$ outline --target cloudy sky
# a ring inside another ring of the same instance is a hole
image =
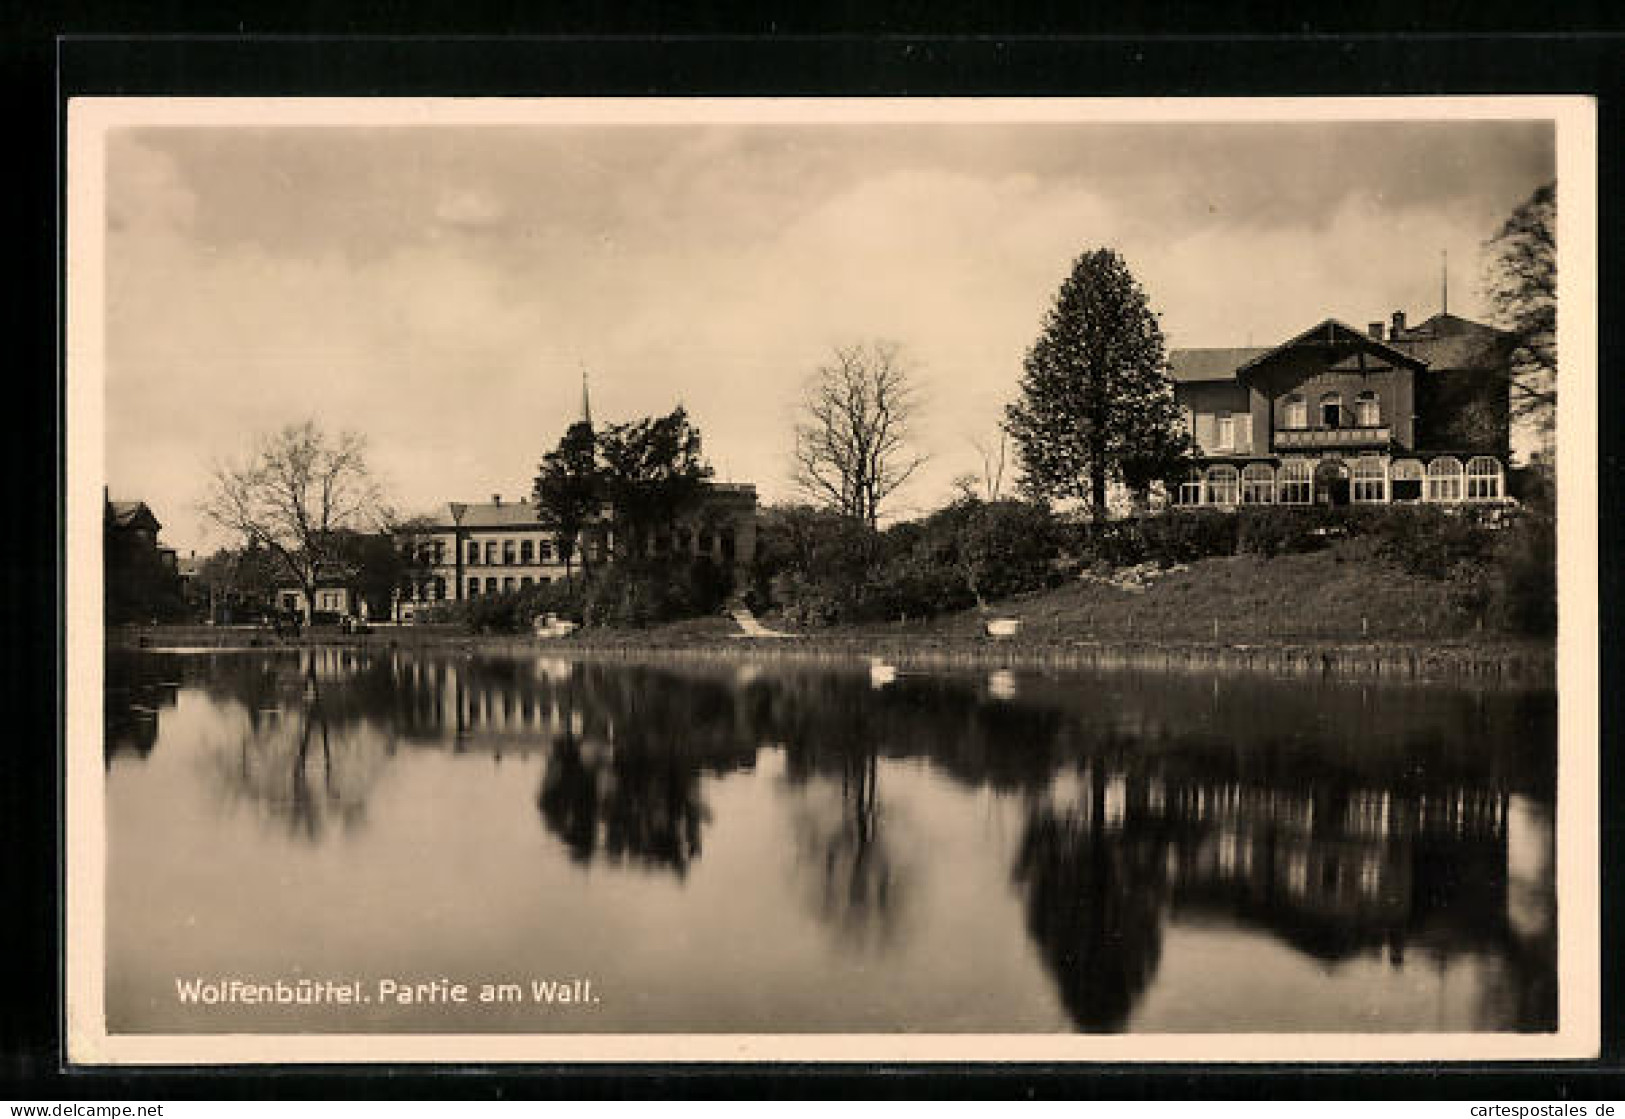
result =
[[[902,344],[927,400],[919,440],[933,458],[898,506],[928,508],[978,462],[972,441],[991,433],[1055,290],[1077,253],[1101,245],[1121,251],[1159,312],[1171,346],[1273,344],[1331,315],[1360,326],[1401,307],[1417,320],[1439,310],[1441,249],[1450,252],[1452,312],[1480,317],[1479,247],[1517,203],[1554,174],[1552,126],[1525,122],[1303,124],[684,124],[609,127],[125,128],[110,132],[107,146],[106,341],[108,468],[112,495],[147,499],[182,552],[225,543],[195,512],[208,467],[264,430],[305,417],[367,434],[376,471],[403,512],[527,491],[538,458],[579,410],[581,367],[590,370],[595,418],[622,419],[688,406],[720,477],[757,482],[765,500],[788,498],[790,433],[798,388],[835,345],[877,337]]]

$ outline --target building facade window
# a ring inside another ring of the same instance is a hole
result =
[[[503,564],[512,566],[516,560],[516,553],[515,542],[511,539],[503,541],[502,548]]]
[[[1319,413],[1320,423],[1322,427],[1333,429],[1342,427],[1343,411],[1342,398],[1340,394],[1335,392],[1329,392],[1322,395],[1319,402]]]
[[[1444,456],[1430,461],[1427,470],[1427,500],[1431,502],[1453,503],[1461,501],[1463,494],[1463,468],[1459,460],[1450,456]]]
[[[1203,483],[1203,473],[1198,469],[1192,468],[1179,486],[1177,503],[1181,505],[1202,505],[1204,488]]]
[[[521,587],[526,588],[532,586],[533,580],[531,576],[526,575],[521,577],[520,583]]]
[[[1397,502],[1414,502],[1422,500],[1425,473],[1421,463],[1411,459],[1400,459],[1393,462],[1390,467],[1390,482],[1391,500]]]
[[[1233,450],[1235,445],[1235,428],[1234,419],[1231,413],[1227,411],[1221,411],[1216,414],[1215,420],[1216,436],[1216,449],[1223,451]]]
[[[551,541],[543,539],[538,542],[538,554],[539,562],[546,563],[551,561],[553,557],[553,547]]]
[[[1208,499],[1210,503],[1221,505],[1235,505],[1238,498],[1238,473],[1235,467],[1229,465],[1221,464],[1210,467],[1207,472]]]
[[[446,581],[443,577],[436,577],[433,581],[432,585],[433,591],[433,598],[438,601],[445,599],[447,586]]]
[[[1473,457],[1468,463],[1466,471],[1466,496],[1469,501],[1488,501],[1502,499],[1502,472],[1500,464],[1496,459],[1485,456]]]
[[[512,592],[515,588],[516,582],[513,576],[504,577],[502,586],[504,592]]]
[[[1375,427],[1381,425],[1379,396],[1373,391],[1367,390],[1359,393],[1355,403],[1355,421],[1358,426],[1365,427]]]
[[[496,594],[498,591],[498,577],[490,576],[485,578],[485,592],[488,594]]]
[[[1351,475],[1351,494],[1353,502],[1362,503],[1382,503],[1387,501],[1387,474],[1384,462],[1375,456],[1362,456],[1353,463]]]
[[[1308,424],[1306,400],[1302,394],[1295,393],[1288,396],[1286,402],[1284,420],[1286,429],[1301,430],[1307,428]]]
[[[484,545],[484,562],[488,565],[496,565],[497,561],[497,545],[496,541],[486,541]]]
[[[1245,467],[1241,473],[1241,503],[1249,505],[1256,504],[1272,504],[1275,498],[1275,481],[1273,469],[1268,464],[1254,463]]]
[[[467,547],[467,563],[470,565],[478,565],[480,554],[479,546],[477,542],[470,542]]]
[[[471,577],[468,581],[468,594],[470,598],[478,597],[480,593],[480,580],[476,577]]]
[[[439,566],[444,565],[446,547],[444,540],[436,540],[433,544],[433,557],[432,561],[434,565]]]
[[[1277,477],[1277,501],[1282,504],[1310,504],[1313,496],[1313,472],[1308,461],[1300,459],[1289,459],[1281,464]]]
[[[524,539],[520,545],[520,562],[523,564],[529,564],[533,562],[533,556],[534,546],[533,541],[529,539]]]

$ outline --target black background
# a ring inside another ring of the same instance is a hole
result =
[[[339,4],[286,4],[243,13],[218,4],[199,14],[172,3],[134,14],[124,3],[12,14],[0,51],[9,209],[7,267],[15,280],[0,307],[4,332],[6,530],[0,548],[0,608],[6,612],[0,671],[15,729],[0,745],[0,1098],[23,1099],[574,1097],[776,1096],[781,1097],[1056,1097],[1619,1099],[1625,1096],[1619,1011],[1622,823],[1618,649],[1612,635],[1620,588],[1620,216],[1619,139],[1625,135],[1625,6],[1590,5],[1568,15],[1577,32],[1539,31],[1556,17],[1548,6],[1350,5],[1313,15],[1145,4],[1110,27],[1102,14],[1053,9],[1039,16],[994,5],[840,5],[740,22],[713,4],[689,6],[679,27],[659,5],[548,9],[545,28],[525,6],[463,4],[431,14],[388,0],[347,15]],[[1377,95],[1409,93],[1589,93],[1598,97],[1600,538],[1602,547],[1604,1048],[1602,1061],[1488,1066],[734,1066],[180,1069],[81,1071],[62,1066],[60,741],[62,684],[60,263],[61,145],[66,95],[758,95],[917,96]]]

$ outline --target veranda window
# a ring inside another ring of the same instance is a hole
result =
[[[1203,476],[1200,470],[1193,468],[1187,475],[1185,480],[1180,484],[1178,494],[1178,504],[1183,505],[1201,505],[1203,498]]]
[[[1466,473],[1468,500],[1499,500],[1502,496],[1502,471],[1498,460],[1485,456],[1479,456],[1469,460]]]
[[[1209,468],[1207,475],[1208,496],[1210,503],[1222,505],[1235,505],[1238,497],[1238,473],[1235,467],[1221,464]]]
[[[1245,467],[1241,474],[1241,504],[1272,504],[1275,496],[1275,481],[1273,468],[1266,464],[1254,463]]]
[[[1299,459],[1285,461],[1281,466],[1277,478],[1277,501],[1283,504],[1309,504],[1312,499],[1312,472],[1307,461]]]
[[[1234,432],[1234,420],[1232,414],[1226,411],[1216,413],[1216,448],[1222,450],[1231,450],[1235,447]]]
[[[1390,467],[1391,499],[1396,502],[1413,502],[1421,500],[1423,495],[1424,471],[1421,463],[1415,460],[1401,459],[1393,462]]]
[[[1362,456],[1354,462],[1351,474],[1351,492],[1353,502],[1380,503],[1387,501],[1387,474],[1383,461],[1373,456]]]
[[[1463,468],[1459,460],[1449,455],[1432,460],[1429,464],[1427,474],[1427,500],[1431,502],[1453,503],[1461,501],[1463,494]]]

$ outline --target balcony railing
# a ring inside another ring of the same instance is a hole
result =
[[[1388,425],[1330,428],[1277,429],[1273,435],[1273,447],[1279,450],[1345,448],[1385,448],[1391,440],[1391,429]]]

